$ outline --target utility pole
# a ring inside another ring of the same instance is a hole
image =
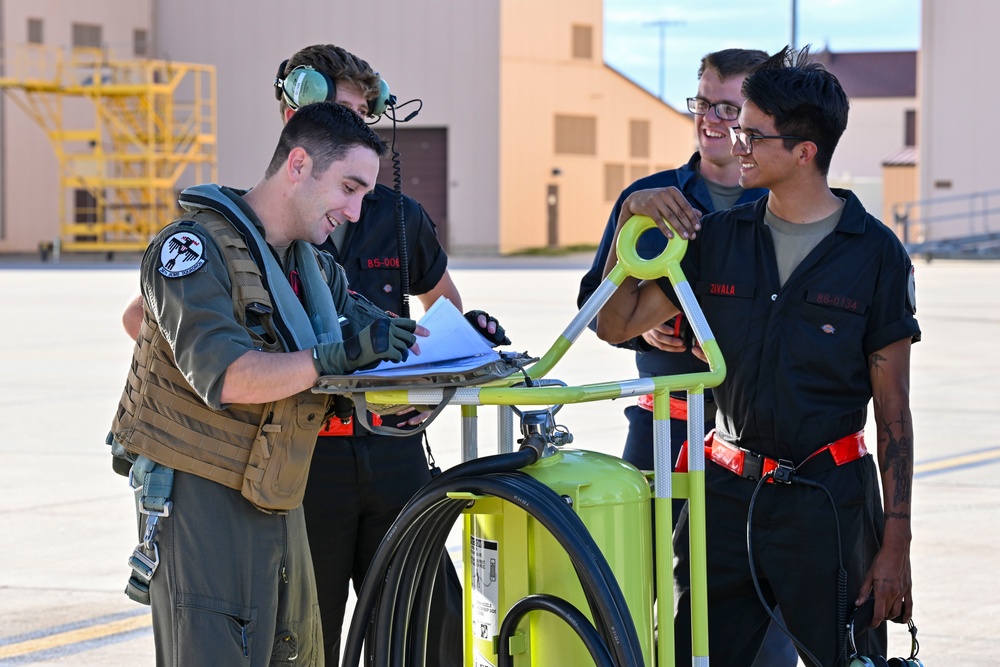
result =
[[[684,21],[671,21],[663,19],[644,23],[644,27],[659,27],[659,56],[660,60],[659,65],[659,98],[664,102],[665,86],[665,44],[666,28],[669,26],[676,26],[683,25]]]
[[[792,49],[797,49],[797,6],[798,0],[791,0],[791,36],[790,45]]]

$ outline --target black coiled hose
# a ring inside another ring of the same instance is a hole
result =
[[[406,123],[418,114],[422,107],[422,101],[418,99],[398,104],[394,95],[390,95],[388,105],[384,113],[392,122],[392,137],[390,143],[391,158],[393,166],[393,189],[395,196],[394,206],[397,229],[397,241],[400,276],[401,308],[399,315],[406,318],[410,317],[409,300],[410,290],[409,259],[405,225],[404,202],[402,185],[400,153],[396,150],[397,122]],[[417,108],[401,119],[397,119],[397,112],[403,108],[414,103],[418,104]]]
[[[793,473],[789,479],[789,483],[820,489],[827,495],[833,511],[836,528],[838,561],[837,590],[837,615],[838,621],[837,640],[843,654],[846,643],[847,607],[847,573],[843,563],[842,541],[838,514],[836,504],[828,489],[823,485]],[[753,512],[757,496],[763,486],[776,473],[772,472],[764,474],[758,482],[750,499],[747,520],[747,543],[750,574],[758,597],[773,622],[793,643],[802,653],[807,658],[817,665],[822,664],[778,618],[767,603],[760,587],[753,558],[752,531]],[[840,663],[844,663],[844,654],[837,658]]]
[[[410,549],[419,536],[429,541],[432,536],[422,526],[425,512],[443,511],[443,506],[452,504],[454,511],[453,522],[460,514],[466,503],[452,503],[444,493],[435,493],[439,500],[437,505],[416,510],[412,508],[413,500],[402,511],[387,533],[369,568],[369,573],[358,596],[357,610],[369,610],[369,618],[378,618],[380,601],[384,598],[381,581],[374,581],[372,577],[383,575],[387,579],[396,549],[401,545]],[[441,473],[421,489],[420,495],[429,495],[455,479],[517,469],[532,464],[539,454],[533,449],[523,449],[516,452],[504,455],[477,459],[460,464]],[[343,665],[357,665],[361,655],[361,638],[367,627],[368,664],[386,664],[381,662],[375,662],[374,652],[382,648],[373,636],[376,629],[369,619],[356,611],[351,621],[349,636],[344,648]],[[421,610],[431,594],[427,593],[427,600],[420,599]],[[417,614],[426,615],[426,609]],[[397,546],[388,547],[391,542]],[[444,539],[440,539],[443,548]]]
[[[514,667],[513,656],[508,652],[509,642],[522,618],[532,611],[549,611],[567,622],[580,638],[594,659],[596,667],[614,667],[614,662],[599,633],[582,612],[566,600],[551,595],[537,594],[525,597],[513,604],[502,622],[499,634],[499,646],[498,667]]]
[[[470,501],[447,497],[451,491],[493,496],[518,505],[546,528],[566,551],[578,575],[596,625],[596,632],[613,664],[622,667],[642,666],[643,660],[636,630],[620,587],[602,553],[578,517],[556,493],[525,473],[513,472],[536,460],[537,451],[523,448],[517,452],[474,460],[445,471],[420,490],[401,512],[378,549],[358,596],[357,606],[344,647],[343,667],[359,665],[363,639],[367,649],[366,664],[375,667],[407,667],[424,665],[428,611],[437,563],[444,549],[448,533]]]
[[[410,290],[409,259],[405,223],[404,202],[402,190],[401,164],[400,155],[396,148],[396,121],[394,113],[391,119],[393,124],[391,145],[390,149],[393,168],[393,189],[395,197],[394,206],[398,249],[397,253],[400,274],[401,308],[399,315],[405,318],[410,318],[409,299]]]

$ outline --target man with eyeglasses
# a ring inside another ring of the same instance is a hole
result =
[[[739,183],[739,163],[731,153],[730,127],[736,123],[742,102],[741,88],[745,75],[769,56],[762,50],[728,49],[704,55],[699,69],[697,95],[687,99],[688,111],[693,114],[697,150],[685,165],[639,179],[621,193],[610,215],[598,250],[591,267],[582,279],[578,296],[578,307],[582,306],[601,282],[604,265],[613,246],[612,242],[623,202],[634,192],[651,188],[668,188],[674,203],[670,213],[698,219],[701,215],[759,199],[767,190],[756,188],[745,189]],[[636,352],[636,366],[641,378],[706,371],[707,365],[695,356],[691,334],[683,315],[677,315],[618,345]],[[648,395],[625,409],[628,431],[622,457],[641,470],[653,470],[653,426],[652,397]],[[774,667],[793,666],[796,661],[793,648],[780,632],[771,632],[756,664]],[[687,412],[684,392],[671,396],[671,440],[675,453],[687,438]],[[666,239],[659,233],[647,233],[641,238],[639,250],[643,257],[652,257],[664,250]],[[711,389],[704,394],[706,429],[714,428],[715,405]],[[674,501],[675,524],[683,501]]]
[[[729,128],[736,122],[742,100],[740,89],[745,75],[768,56],[765,52],[757,50],[729,49],[706,55],[701,62],[697,95],[688,99],[688,109],[694,116],[697,150],[688,162],[680,168],[657,173],[638,180],[622,192],[611,212],[602,240],[591,267],[582,279],[578,296],[578,306],[582,306],[601,282],[604,265],[613,246],[612,241],[623,203],[632,192],[654,188],[669,188],[678,215],[689,215],[696,221],[703,214],[760,198],[767,192],[761,189],[746,190],[739,185],[739,164],[730,152]],[[691,353],[687,324],[679,316],[656,325],[618,346],[636,350],[636,365],[641,377],[698,372],[707,367]],[[640,469],[653,469],[652,442],[653,426],[651,396],[624,410],[630,425],[622,457]],[[671,403],[671,440],[678,445],[686,439],[686,409],[682,391]],[[650,233],[643,236],[640,242],[641,255],[649,257],[662,252],[666,239],[660,234]],[[715,415],[710,392],[706,392],[706,419],[709,423]]]
[[[675,200],[662,190],[637,191],[623,203],[622,224],[632,213],[670,219],[682,236],[692,239],[682,265],[727,363],[727,379],[715,392],[719,410],[705,473],[710,657],[713,665],[738,666],[750,663],[770,621],[767,606],[779,605],[805,665],[839,666],[846,655],[845,627],[850,607],[871,604],[871,626],[854,628],[859,655],[885,656],[887,618],[906,623],[912,612],[909,551],[913,432],[908,396],[910,346],[919,339],[912,265],[895,234],[865,211],[853,192],[830,189],[826,179],[833,152],[847,125],[849,101],[835,76],[787,47],[750,73],[743,84],[744,103],[732,136],[742,186],[768,188],[767,198],[704,218],[703,224],[665,213]],[[596,318],[599,337],[612,342],[623,341],[678,311],[678,299],[668,280],[641,282],[630,279],[612,297]],[[678,665],[690,657],[689,566],[687,551],[679,547],[675,583],[679,596],[675,635]],[[863,442],[868,401],[873,402],[877,433],[877,466]],[[687,543],[688,518],[683,512],[674,537],[678,547]]]

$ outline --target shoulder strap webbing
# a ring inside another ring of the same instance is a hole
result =
[[[308,307],[310,321],[319,343],[340,342],[343,338],[339,317],[329,286],[321,274],[315,249],[306,242],[296,241],[293,245],[296,264],[305,294],[305,301]]]
[[[273,316],[274,326],[288,351],[307,349],[317,344],[317,336],[311,320],[283,274],[282,270],[256,226],[247,216],[216,184],[192,186],[182,192],[178,202],[188,211],[209,209],[225,217],[243,237],[251,255],[261,271],[261,280],[272,299],[275,309]],[[333,310],[332,320],[336,323],[337,317],[331,296],[328,303],[323,303],[318,306]],[[318,271],[318,266],[314,259],[306,270]],[[311,303],[310,310],[315,309],[318,305]]]

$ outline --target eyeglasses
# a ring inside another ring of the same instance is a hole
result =
[[[740,147],[741,151],[749,155],[753,153],[753,142],[758,140],[771,139],[785,139],[801,141],[809,141],[809,139],[800,136],[788,135],[760,135],[748,133],[738,127],[730,127],[729,130],[732,142]]]
[[[711,103],[707,100],[697,97],[687,98],[687,104],[689,112],[698,115],[706,115],[710,109],[714,108],[716,114],[720,119],[728,121],[737,120],[740,112],[740,107],[725,102]]]

